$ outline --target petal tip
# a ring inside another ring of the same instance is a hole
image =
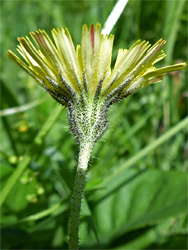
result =
[[[91,41],[92,49],[94,52],[94,26],[92,23],[90,27],[90,31]]]

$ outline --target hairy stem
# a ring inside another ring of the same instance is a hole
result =
[[[79,237],[78,238],[79,230],[79,223],[80,219],[81,203],[82,197],[85,184],[85,178],[89,160],[90,158],[92,146],[91,143],[85,143],[82,145],[80,145],[80,150],[78,164],[73,191],[71,203],[70,225],[69,245],[69,249],[75,250],[78,249],[78,245]]]

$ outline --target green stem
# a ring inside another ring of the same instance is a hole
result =
[[[81,202],[83,194],[83,189],[84,191],[86,173],[91,153],[91,149],[92,149],[91,143],[86,143],[82,145],[80,145],[80,150],[78,164],[73,191],[71,203],[70,225],[69,244],[69,249],[75,250],[78,249],[78,245],[79,237],[78,238],[79,230],[79,226],[81,207]]]

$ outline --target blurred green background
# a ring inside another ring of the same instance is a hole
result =
[[[113,106],[109,113],[110,126],[108,130],[95,147],[88,172],[81,218],[80,249],[187,249],[187,199],[186,186],[188,145],[186,141],[186,134],[187,130],[181,122],[187,115],[187,77],[186,70],[170,75],[161,83],[145,88],[123,102]],[[44,28],[50,35],[50,30],[55,27],[68,27],[76,45],[80,43],[82,23],[88,24],[100,22],[103,26],[116,1],[30,1],[1,1],[1,50],[2,54],[1,81],[1,186],[4,202],[1,211],[1,249],[67,249],[70,198],[77,162],[78,146],[69,131],[65,109],[60,110],[57,103],[24,72],[6,57],[6,51],[10,49],[15,52],[17,44],[17,37],[26,36],[29,32]],[[112,32],[115,36],[113,59],[113,64],[119,48],[129,48],[131,44],[140,38],[154,43],[161,37],[167,40],[164,50],[168,55],[158,66],[187,61],[187,2],[183,0],[163,1],[140,1],[130,0],[114,28]],[[12,107],[16,107],[15,112],[10,114]],[[18,106],[24,108],[24,112],[19,111]],[[39,131],[41,131],[34,143],[33,141]]]

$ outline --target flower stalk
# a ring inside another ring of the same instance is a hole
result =
[[[74,250],[78,249],[79,235],[79,226],[81,207],[81,203],[85,184],[86,172],[88,167],[88,163],[90,158],[91,152],[91,145],[90,141],[82,146],[81,145],[80,150],[78,164],[76,172],[75,181],[72,195],[71,206],[70,224],[69,237],[69,249]]]

